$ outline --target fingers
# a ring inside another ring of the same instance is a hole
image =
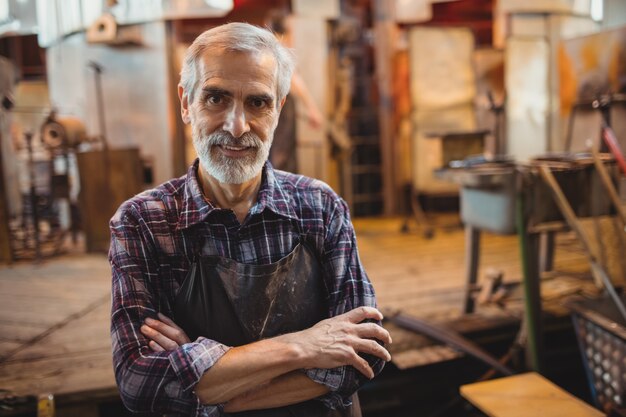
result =
[[[177,348],[179,344],[173,340],[167,337],[158,331],[146,324],[143,324],[140,329],[143,335],[150,339],[149,345],[153,350],[158,351],[157,349],[154,349],[153,344],[154,343],[158,344],[162,349],[169,350],[173,350]]]
[[[376,339],[380,341],[386,345],[390,345],[392,342],[391,336],[387,330],[375,323],[361,323],[356,326],[356,334],[361,338],[372,338]]]
[[[367,361],[358,355],[359,354],[354,353],[351,359],[348,364],[353,366],[356,370],[360,372],[369,379],[373,379],[375,375],[373,370],[370,366]]]
[[[184,331],[179,327],[170,319],[165,316],[160,314],[158,317],[167,319],[167,321],[162,321],[149,318],[145,319],[145,324],[167,338],[176,342],[179,346],[190,342],[190,340]]]
[[[172,327],[179,330],[184,333],[183,329],[178,326],[174,321],[167,316],[159,312],[157,314],[160,320]]]
[[[355,351],[372,355],[377,357],[387,362],[391,361],[391,356],[389,352],[382,346],[374,340],[362,339],[358,339],[354,343],[354,347]]]
[[[150,341],[149,343],[149,347],[154,351],[157,352],[161,352],[166,350],[155,342],[154,341]]]
[[[375,341],[371,340],[355,338],[356,339],[352,342],[353,352],[349,361],[348,365],[351,365],[365,376],[370,379],[374,378],[375,375],[373,370],[367,361],[357,353],[362,353],[372,355],[381,359],[387,362],[391,361],[391,355],[385,348]]]
[[[367,319],[382,321],[383,317],[382,313],[378,309],[371,307],[362,306],[354,309],[344,314],[343,316],[353,323],[359,323]]]

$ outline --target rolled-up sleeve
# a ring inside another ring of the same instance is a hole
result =
[[[156,318],[157,282],[159,278],[158,263],[155,257],[154,243],[151,239],[150,233],[133,207],[123,206],[110,222],[111,240],[109,259],[112,269],[112,301],[111,330],[114,371],[122,400],[127,408],[133,412],[152,413],[179,413],[187,415],[210,416],[221,415],[217,407],[201,405],[193,390],[204,373],[210,368],[228,351],[229,347],[212,340],[201,337],[172,351],[155,352],[147,346],[149,341],[140,331],[146,317]]]
[[[374,289],[363,268],[359,258],[355,233],[350,218],[348,206],[343,200],[335,195],[329,205],[329,214],[325,220],[324,258],[323,262],[326,284],[329,291],[330,317],[339,315],[358,307],[365,306],[376,307],[376,302]],[[320,399],[329,407],[335,409],[350,406],[350,396],[368,379],[352,366],[344,366],[339,368],[327,369],[310,369],[306,371],[307,376],[313,380],[328,387],[331,391]],[[380,373],[384,366],[384,361],[370,355],[362,355],[368,362],[376,375]]]

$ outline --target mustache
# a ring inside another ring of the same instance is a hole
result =
[[[251,132],[247,132],[237,138],[228,132],[224,131],[217,131],[209,135],[206,142],[208,146],[217,146],[221,145],[230,146],[256,147],[257,148],[261,146],[262,142],[259,137],[255,134]]]

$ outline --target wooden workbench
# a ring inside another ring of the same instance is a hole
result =
[[[461,394],[467,399],[490,417],[526,417],[531,416],[554,417],[601,417],[606,415],[586,403],[568,393],[537,373],[531,372],[523,374],[488,381],[465,385],[460,388]]]

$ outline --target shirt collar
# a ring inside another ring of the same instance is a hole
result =
[[[199,161],[197,158],[189,168],[185,180],[185,188],[182,209],[179,215],[177,229],[184,229],[189,228],[194,225],[205,221],[209,214],[214,211],[219,209],[206,199],[202,191],[198,175]],[[250,210],[251,215],[262,213],[266,208],[278,215],[298,220],[289,195],[277,179],[273,168],[268,160],[263,167],[262,180],[258,195],[257,201]]]
[[[297,220],[299,219],[294,209],[294,202],[282,183],[277,179],[275,171],[268,160],[263,167],[263,174],[262,181],[258,196],[257,203],[250,209],[250,214],[254,214],[261,213],[266,208],[278,215]]]

